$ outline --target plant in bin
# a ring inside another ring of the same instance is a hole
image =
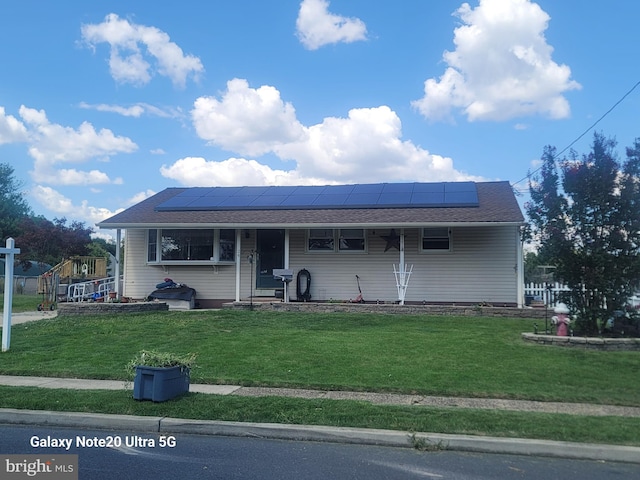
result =
[[[142,400],[164,401],[189,391],[190,373],[195,366],[196,354],[190,353],[182,355],[155,351],[142,350],[131,359],[126,367],[129,377],[134,379],[134,399]]]

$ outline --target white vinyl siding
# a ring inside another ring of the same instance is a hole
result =
[[[405,298],[406,302],[474,303],[485,302],[496,305],[517,303],[516,246],[518,226],[459,227],[451,226],[452,252],[445,255],[424,254],[422,247],[422,228],[405,229],[405,263],[413,268]],[[290,298],[295,300],[297,287],[296,277],[301,268],[310,271],[312,301],[347,300],[356,298],[359,292],[356,278],[358,274],[364,299],[368,302],[397,300],[397,289],[392,266],[399,264],[400,252],[394,248],[384,251],[388,243],[382,236],[389,235],[390,229],[364,229],[367,253],[350,254],[337,251],[321,253],[308,251],[308,229],[291,229],[290,236],[289,268],[293,270],[294,278],[289,287]],[[236,265],[155,265],[147,263],[147,229],[136,229],[126,231],[124,295],[143,299],[166,277],[194,288],[198,299],[235,299]],[[240,272],[241,299],[248,299],[253,276],[247,258],[255,246],[256,230],[247,230],[249,237],[241,235]]]
[[[446,255],[423,255],[421,246],[422,238],[421,229],[405,229],[405,263],[413,266],[405,301],[410,302],[429,302],[464,303],[489,302],[498,305],[502,303],[515,303],[517,299],[515,226],[492,227],[451,227],[453,253]],[[399,265],[399,250],[392,248],[384,252],[387,242],[380,235],[389,235],[388,231],[377,229],[375,235],[372,230],[367,230],[368,253],[364,255],[316,255],[303,252],[304,232],[297,230],[291,232],[290,268],[294,269],[294,280],[291,284],[290,293],[295,300],[296,288],[295,276],[300,269],[306,268],[312,276],[311,291],[313,301],[346,300],[355,298],[359,294],[355,275],[359,275],[362,292],[366,301],[397,301],[397,291],[393,267]]]

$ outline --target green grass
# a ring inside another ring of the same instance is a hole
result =
[[[20,312],[37,311],[38,305],[43,302],[43,295],[30,295],[14,294],[12,304],[12,311],[16,313]],[[0,310],[4,309],[4,295],[0,293]]]
[[[17,408],[166,417],[189,419],[279,423],[402,430],[409,432],[436,432],[454,434],[483,435],[516,438],[531,438],[551,440],[640,446],[640,418],[604,417],[588,417],[553,414],[421,407],[381,406],[358,401],[312,400],[276,397],[254,398],[235,396],[222,396],[190,393],[178,399],[162,403],[134,401],[129,391],[94,391],[46,390],[28,387],[0,387],[0,406]]]
[[[530,345],[522,342],[520,332],[532,330],[532,321],[403,315],[286,313],[282,312],[192,311],[121,316],[66,317],[16,325],[12,329],[11,350],[2,355],[1,374],[113,379],[126,379],[125,365],[139,350],[146,349],[184,354],[192,352],[198,355],[198,367],[193,373],[193,382],[410,393],[481,397],[495,397],[640,406],[640,385],[636,377],[640,368],[640,354],[636,352],[602,352]]]
[[[126,364],[141,349],[198,355],[192,382],[352,390],[480,397],[491,397],[640,406],[640,386],[636,376],[640,368],[640,352],[603,352],[526,344],[520,338],[521,331],[533,331],[533,321],[507,319],[402,315],[296,313],[224,310],[156,313],[121,316],[67,316],[12,326],[11,351],[0,354],[0,374],[113,379],[127,379]],[[128,391],[74,391],[0,386],[0,407],[165,416],[184,418],[329,425],[534,438],[601,443],[640,445],[640,418],[568,416],[537,413],[441,408],[378,406],[364,402],[278,398],[256,398],[192,394],[167,403],[136,402]]]

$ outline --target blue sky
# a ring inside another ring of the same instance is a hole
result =
[[[107,2],[24,0],[0,5],[0,162],[12,164],[36,214],[85,222],[90,226],[169,186],[289,185],[415,181],[506,180],[515,184],[536,168],[545,144],[563,149],[583,133],[640,81],[638,57],[640,2],[611,0],[605,4],[572,0],[486,0],[469,2],[410,0],[264,0],[153,2],[111,1]],[[639,134],[640,87],[597,124],[596,130],[618,139],[620,156]],[[586,153],[592,140],[591,131],[573,145],[579,153]],[[515,186],[526,191],[526,180]]]

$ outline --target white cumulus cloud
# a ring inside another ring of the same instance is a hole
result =
[[[570,113],[570,106],[563,94],[571,90],[579,89],[580,85],[571,79],[571,71],[568,66],[555,63],[552,59],[553,47],[547,43],[544,33],[548,27],[550,16],[530,0],[481,0],[475,9],[465,2],[455,13],[463,24],[454,30],[455,51],[445,51],[443,58],[448,67],[439,79],[429,78],[424,85],[424,97],[411,103],[419,112],[432,121],[452,119],[452,110],[461,111],[469,121],[482,120],[501,121],[524,116],[541,115],[556,119],[567,118]]]
[[[325,45],[342,42],[348,43],[367,39],[367,29],[365,23],[360,19],[340,16],[329,12],[329,2],[325,0],[303,0],[300,5],[299,13],[296,23],[297,35],[304,47],[310,50],[315,50]]]
[[[4,107],[0,107],[0,145],[2,144],[27,141],[27,130],[23,123],[11,115],[6,115]]]
[[[322,123],[308,127],[308,137],[303,141],[281,146],[278,150],[280,157],[296,160],[301,176],[319,178],[329,178],[346,183],[352,182],[367,183],[365,182],[410,180],[417,181],[434,181],[471,179],[467,174],[454,170],[452,159],[432,154],[411,142],[402,140],[402,130],[400,118],[387,105],[373,108],[363,108],[350,110],[347,118],[327,117]]]
[[[169,166],[162,166],[160,171],[163,176],[177,181],[181,184],[187,186],[223,186],[246,185],[300,185],[313,183],[313,179],[304,179],[295,171],[287,171],[274,169],[255,160],[249,160],[242,158],[231,158],[221,161],[210,161],[200,157],[186,157]]]
[[[143,85],[148,84],[155,73],[170,78],[175,86],[184,87],[189,76],[197,80],[199,76],[204,70],[202,63],[198,57],[191,55],[185,55],[182,49],[175,43],[171,41],[169,35],[155,27],[151,27],[132,23],[125,19],[121,19],[118,15],[112,13],[107,15],[102,23],[83,25],[81,29],[82,39],[90,46],[94,48],[96,44],[105,43],[110,44],[110,53],[109,66],[112,77],[119,83],[130,83],[136,85]]]
[[[191,115],[197,133],[202,138],[225,149],[245,155],[259,155],[274,149],[278,145],[296,140],[305,133],[301,124],[296,120],[295,110],[291,104],[283,102],[277,89],[271,86],[262,86],[256,89],[250,88],[247,81],[243,79],[234,79],[227,82],[227,89],[220,100],[213,97],[201,97],[196,100]]]
[[[88,201],[84,200],[79,204],[74,204],[72,200],[62,194],[53,188],[41,185],[37,185],[30,190],[30,196],[42,205],[46,205],[48,209],[56,214],[60,217],[72,218],[93,225],[112,216],[120,211],[113,211],[103,208],[91,206]]]
[[[291,170],[275,169],[251,159],[233,157],[223,160],[208,160],[201,157],[187,157],[161,168],[161,174],[188,186],[233,185],[274,185],[356,183],[384,181],[414,181],[479,180],[455,169],[450,158],[432,154],[414,143],[402,139],[402,126],[399,116],[387,106],[351,109],[346,118],[330,117],[315,125],[304,126],[297,120],[293,106],[283,101],[278,90],[268,85],[252,89],[244,79],[230,81],[221,101],[211,97],[197,99],[191,118],[200,137],[210,143],[240,154],[274,154],[282,160],[292,162]]]
[[[106,174],[97,170],[92,170],[88,172],[81,172],[74,169],[59,169],[59,164],[76,163],[83,163],[94,158],[107,158],[118,153],[130,153],[138,149],[137,145],[130,139],[126,137],[116,136],[111,130],[103,129],[97,131],[89,122],[84,122],[76,129],[52,123],[48,119],[44,111],[29,108],[22,105],[19,110],[20,115],[28,130],[29,155],[35,160],[33,170],[31,174],[33,180],[39,183],[59,183],[67,185],[82,185],[112,183],[120,183],[122,180],[110,180]]]

